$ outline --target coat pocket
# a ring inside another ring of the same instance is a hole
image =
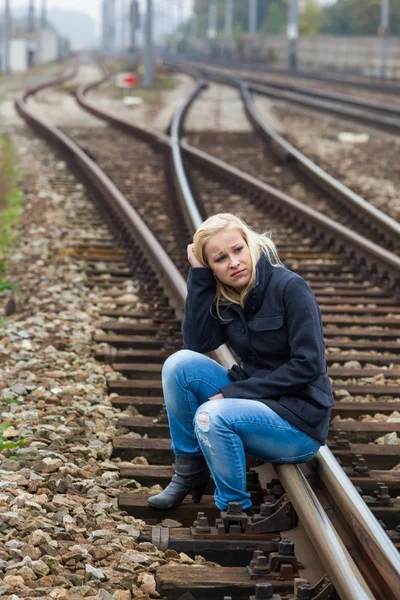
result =
[[[312,427],[316,428],[320,426],[330,412],[330,408],[323,406],[318,402],[312,399],[313,398],[304,399],[300,397],[292,396],[282,396],[278,402],[284,407],[289,410],[295,415]]]
[[[258,314],[249,324],[249,328],[255,331],[255,332],[272,331],[279,329],[283,326],[283,314],[277,314],[273,315],[267,315],[263,316]]]

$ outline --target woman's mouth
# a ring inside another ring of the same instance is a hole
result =
[[[242,270],[237,271],[232,274],[232,277],[237,277],[245,273],[246,269],[242,269]]]

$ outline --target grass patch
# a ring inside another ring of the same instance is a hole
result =
[[[0,292],[7,289],[15,289],[13,285],[8,278],[8,272],[7,257],[18,242],[18,237],[15,227],[19,219],[21,210],[23,197],[22,190],[18,187],[17,180],[19,174],[16,167],[16,159],[14,149],[11,141],[6,135],[0,135]]]
[[[15,442],[11,441],[7,441],[4,437],[4,434],[11,425],[10,423],[5,423],[0,425],[0,453],[4,451],[3,450],[7,449],[11,449],[12,450],[21,446],[25,444],[26,442],[23,438]]]

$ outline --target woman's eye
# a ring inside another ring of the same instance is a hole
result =
[[[241,247],[239,247],[235,249],[236,254],[237,253],[240,252],[243,248],[243,246]]]
[[[217,258],[215,262],[222,262],[220,261],[224,260],[225,256],[222,256],[218,258],[218,260]]]

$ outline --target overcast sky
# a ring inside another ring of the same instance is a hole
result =
[[[55,8],[67,10],[71,9],[87,13],[95,20],[99,23],[101,16],[101,10],[102,0],[47,0],[47,5],[50,9]],[[175,4],[175,0],[153,0],[153,4],[155,7],[162,6],[166,7]],[[24,6],[28,7],[29,1],[27,0],[10,0],[11,6]],[[193,0],[181,0],[185,12],[187,12],[192,5]],[[115,0],[117,7],[120,5],[121,1],[126,5],[130,3],[130,0]],[[42,3],[41,0],[35,0],[35,6],[37,11],[39,11]],[[144,7],[146,3],[146,0],[139,0],[140,4]],[[0,6],[4,1],[5,0],[0,0]]]

